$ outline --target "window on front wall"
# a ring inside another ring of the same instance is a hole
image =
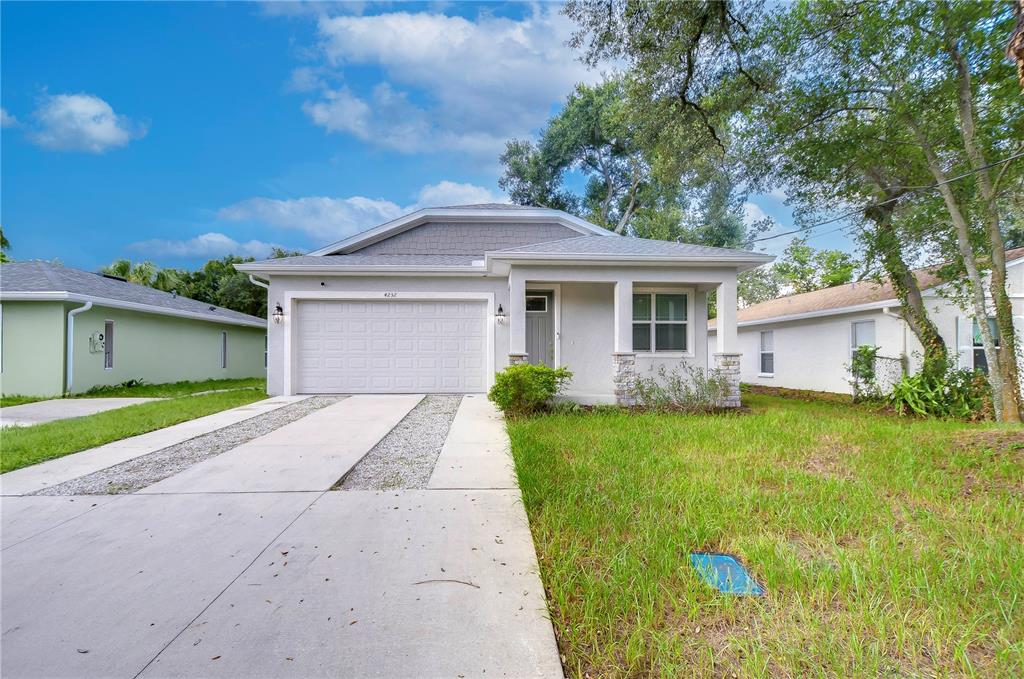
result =
[[[762,331],[760,334],[760,373],[763,375],[774,375],[774,344],[773,331]]]
[[[221,337],[221,349],[220,353],[221,363],[221,368],[226,370],[228,359],[228,345],[227,332],[222,330]]]
[[[875,333],[875,323],[872,319],[868,321],[858,321],[851,323],[851,335],[850,352],[851,360],[856,349],[861,346],[876,346]]]
[[[988,375],[988,369],[987,358],[985,355],[980,325],[975,318],[973,322],[972,342],[973,348],[973,364],[975,370],[979,370]],[[995,317],[988,320],[990,331],[992,335],[995,347],[998,349],[999,345],[999,335]]]
[[[635,293],[633,297],[633,350],[641,352],[660,351],[687,351],[687,295],[682,293]]]

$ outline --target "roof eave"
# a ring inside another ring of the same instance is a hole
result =
[[[736,256],[677,256],[673,255],[611,254],[553,253],[486,253],[485,262],[499,261],[515,263],[534,262],[540,263],[553,262],[601,265],[626,263],[664,266],[679,265],[726,266],[736,267],[738,271],[749,270],[773,261],[775,257],[768,255]]]
[[[481,274],[486,273],[486,268],[482,266],[420,266],[398,265],[377,265],[357,266],[332,264],[316,265],[261,265],[257,263],[235,265],[238,270],[253,273],[304,275],[312,275],[328,273],[356,273],[360,274],[373,273],[441,273],[464,274]]]
[[[235,325],[258,328],[266,328],[266,321],[255,318],[251,320],[232,318],[219,318],[206,314],[145,304],[62,291],[0,291],[0,301],[47,301],[90,302],[98,306],[163,315],[215,323]]]

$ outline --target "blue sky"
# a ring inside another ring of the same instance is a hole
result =
[[[309,250],[422,206],[500,200],[498,156],[507,138],[534,136],[576,83],[599,81],[601,73],[587,70],[565,44],[573,27],[554,4],[465,4],[23,3],[0,4],[3,127],[0,133],[0,218],[16,259],[59,259],[67,265],[94,269],[122,256],[188,268],[228,252],[263,257],[272,245]],[[793,220],[781,194],[751,198],[750,215],[768,214],[784,230]],[[782,250],[787,238],[765,243],[773,253]],[[814,245],[842,246],[834,237],[813,240]]]

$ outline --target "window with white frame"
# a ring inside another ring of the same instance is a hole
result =
[[[226,370],[228,359],[228,340],[226,331],[222,331],[221,336],[221,350],[220,354],[221,362],[221,368]]]
[[[760,334],[760,356],[759,371],[762,376],[769,376],[774,375],[774,344],[773,331],[762,331]]]
[[[851,358],[858,347],[865,346],[876,346],[875,331],[875,323],[872,319],[865,321],[856,321],[851,323],[851,331],[850,354]]]
[[[643,293],[634,293],[632,302],[633,340],[633,350],[639,352],[664,352],[669,351],[684,352],[688,350],[687,336],[688,332],[688,295],[684,293]]]
[[[972,333],[973,363],[974,369],[982,372],[988,375],[988,367],[987,358],[985,354],[980,324],[974,318]],[[998,349],[999,345],[999,335],[995,318],[989,318],[988,323],[995,347]]]

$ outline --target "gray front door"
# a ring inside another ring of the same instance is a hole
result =
[[[554,329],[553,292],[544,292],[526,291],[526,347],[529,363],[554,367]]]

